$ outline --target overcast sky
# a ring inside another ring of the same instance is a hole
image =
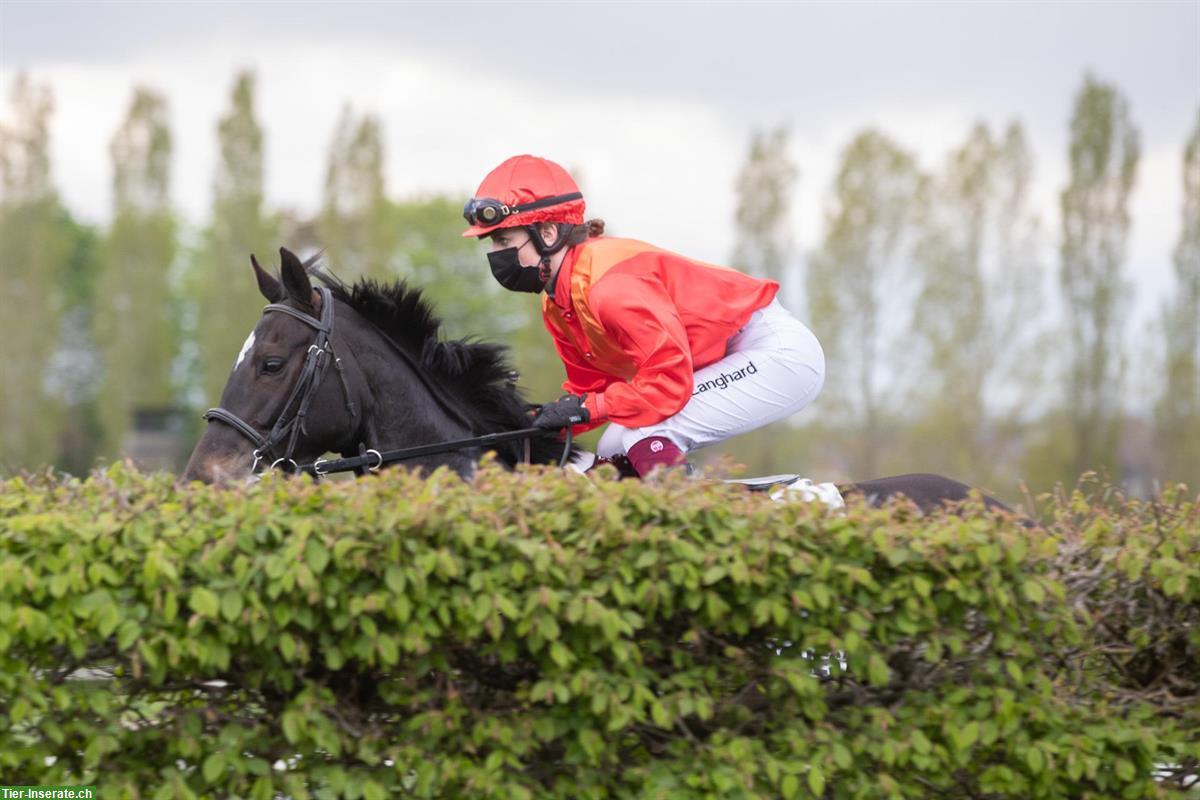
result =
[[[215,128],[238,68],[253,68],[259,79],[258,110],[266,131],[268,202],[312,213],[320,204],[326,151],[343,104],[380,116],[386,132],[388,192],[395,198],[436,191],[468,196],[488,169],[512,153],[543,154],[579,171],[591,212],[608,219],[611,229],[707,260],[727,261],[733,242],[733,182],[753,129],[787,125],[800,175],[793,212],[796,240],[805,252],[820,241],[823,209],[841,148],[863,127],[879,126],[933,170],[979,119],[997,128],[1015,119],[1027,128],[1036,158],[1034,202],[1043,221],[1046,268],[1057,265],[1058,195],[1066,181],[1067,127],[1073,99],[1088,72],[1122,90],[1143,136],[1128,271],[1141,290],[1134,325],[1143,325],[1170,284],[1170,255],[1180,228],[1182,146],[1200,111],[1200,0],[1173,2],[601,3],[174,2],[170,3],[0,0],[0,80],[6,92],[20,69],[54,90],[53,154],[57,187],[72,211],[90,222],[107,220],[111,201],[108,144],[138,84],[158,88],[169,97],[175,148],[173,198],[181,213],[197,225],[207,217],[216,147]]]

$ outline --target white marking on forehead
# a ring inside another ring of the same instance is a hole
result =
[[[245,341],[238,355],[233,368],[235,371],[240,365],[253,346],[255,339],[254,331],[252,330]]]

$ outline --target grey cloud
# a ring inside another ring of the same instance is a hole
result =
[[[1134,114],[1153,131],[1184,116],[1200,101],[1200,3],[1185,2],[735,3],[369,3],[361,2],[225,3],[71,2],[8,0],[0,5],[0,58],[9,67],[60,61],[116,61],[144,52],[234,34],[253,42],[283,35],[379,43],[439,57],[471,68],[482,92],[503,89],[506,75],[577,87],[582,92],[653,95],[700,102],[763,119],[818,121],[879,104],[908,104],[932,97],[960,106],[1006,107],[1065,126],[1070,97],[1088,70],[1117,84],[1135,100]]]

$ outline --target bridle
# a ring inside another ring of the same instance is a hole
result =
[[[524,440],[526,464],[530,461],[530,438],[546,434],[540,429],[528,428],[383,452],[360,445],[358,456],[334,460],[318,459],[310,464],[297,464],[293,457],[300,433],[308,434],[306,426],[307,413],[330,363],[334,365],[342,385],[346,408],[353,420],[359,413],[351,397],[341,361],[334,351],[331,340],[334,327],[334,301],[329,287],[319,287],[322,308],[320,319],[281,303],[273,303],[264,307],[263,313],[278,312],[291,316],[316,330],[316,341],[309,347],[300,376],[271,431],[264,437],[255,428],[232,412],[220,407],[210,408],[202,417],[207,421],[218,420],[230,426],[254,444],[252,474],[257,476],[273,448],[286,438],[287,446],[282,456],[271,461],[268,468],[273,470],[283,464],[285,472],[304,472],[316,477],[337,472],[354,471],[359,474],[377,471],[385,464],[430,455]],[[411,355],[389,337],[382,336],[409,366],[445,412],[470,429],[471,425],[442,387],[429,381]],[[568,427],[560,466],[565,465],[570,455],[573,439]]]
[[[347,410],[353,420],[359,414],[351,397],[341,361],[334,351],[331,340],[334,326],[334,304],[330,289],[322,286],[319,290],[322,306],[320,319],[281,303],[273,303],[265,306],[263,313],[276,312],[287,314],[316,330],[316,340],[308,349],[304,365],[297,381],[271,431],[264,437],[248,423],[230,411],[219,407],[209,409],[203,416],[206,421],[218,420],[231,426],[255,445],[252,473],[258,474],[260,464],[265,462],[273,448],[286,439],[287,444],[283,454],[269,463],[272,470],[282,464],[292,465],[286,471],[294,472],[299,468],[293,457],[300,433],[307,435],[306,415],[330,363],[334,365],[342,386]]]

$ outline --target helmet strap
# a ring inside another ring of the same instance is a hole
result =
[[[562,250],[567,244],[571,230],[575,226],[565,223],[557,223],[559,236],[553,246],[547,246],[544,241],[536,224],[532,224],[525,227],[539,255],[543,257],[543,261],[548,261],[548,257]]]

